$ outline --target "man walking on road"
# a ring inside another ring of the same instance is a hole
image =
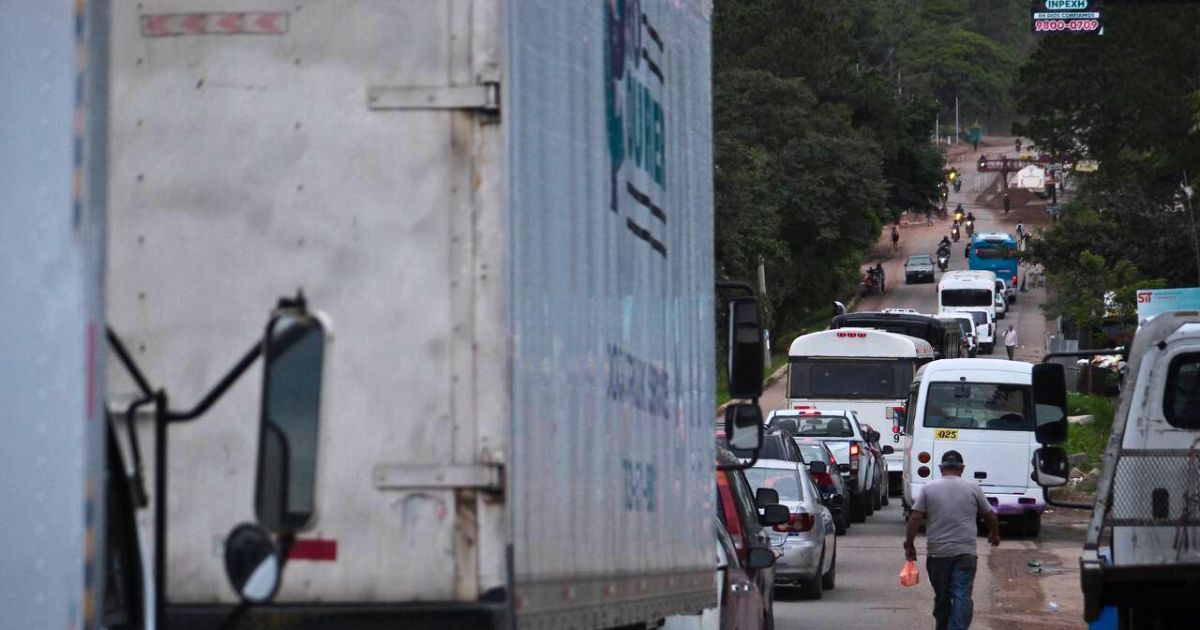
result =
[[[951,449],[943,454],[940,464],[941,477],[927,484],[915,500],[908,523],[904,547],[907,560],[916,560],[917,556],[914,540],[922,525],[927,521],[927,573],[935,594],[933,614],[937,630],[965,630],[970,627],[973,611],[972,591],[977,567],[976,542],[976,518],[982,517],[988,529],[988,542],[994,547],[999,545],[999,523],[979,485],[961,477],[964,465],[960,452]]]
[[[1015,349],[1018,343],[1018,339],[1017,332],[1012,325],[1009,325],[1004,337],[1005,342],[1005,346],[1009,360],[1013,360]]]
[[[896,251],[898,248],[898,242],[900,238],[899,224],[898,222],[892,226],[891,235],[891,239],[893,247],[893,251]]]

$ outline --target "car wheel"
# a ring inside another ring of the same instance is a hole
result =
[[[874,514],[875,508],[874,490],[873,490],[864,495],[863,499],[864,505],[864,512],[866,516],[870,516]]]
[[[850,521],[854,523],[860,523],[865,522],[867,514],[866,511],[866,499],[862,493],[857,495],[851,495],[850,502]]]
[[[878,488],[872,492],[872,511],[876,511],[882,509],[882,492]]]
[[[889,497],[892,493],[891,489],[889,484],[888,492],[880,493],[880,502],[881,506],[887,506],[891,503]]]
[[[801,589],[801,596],[806,599],[818,600],[822,598],[823,591],[822,586],[823,577],[822,573],[822,569],[824,565],[824,551],[823,549],[819,561],[817,571],[813,578],[803,583]]]
[[[1031,513],[1026,516],[1024,527],[1024,532],[1027,537],[1032,538],[1038,537],[1040,533],[1041,521],[1041,515],[1036,513]]]
[[[822,590],[834,590],[836,583],[836,544],[829,571],[822,576],[821,583]]]
[[[841,511],[834,522],[836,535],[845,535],[849,527],[848,520],[845,511]]]

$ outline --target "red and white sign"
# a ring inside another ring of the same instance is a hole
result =
[[[147,37],[161,37],[191,35],[233,35],[237,34],[258,35],[280,35],[288,32],[288,12],[230,12],[226,13],[154,14],[140,16],[142,36]]]

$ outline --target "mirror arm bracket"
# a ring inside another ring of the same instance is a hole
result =
[[[225,394],[230,387],[245,373],[262,354],[263,346],[262,341],[257,341],[237,362],[210,390],[194,407],[185,411],[174,411],[168,410],[165,414],[165,419],[169,422],[184,422],[193,420],[202,415]]]

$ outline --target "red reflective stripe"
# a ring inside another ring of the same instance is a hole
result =
[[[294,543],[289,552],[288,556],[290,560],[331,561],[337,561],[337,541],[326,539],[298,539]]]

